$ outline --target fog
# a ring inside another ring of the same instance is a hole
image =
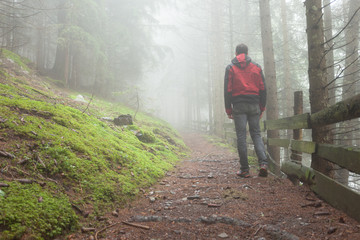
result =
[[[143,83],[144,93],[150,101],[146,101],[146,107],[155,111],[156,115],[164,119],[177,127],[181,127],[185,124],[187,104],[191,104],[188,99],[193,99],[197,92],[203,92],[207,89],[208,79],[206,79],[208,63],[207,56],[207,44],[204,31],[194,29],[191,26],[195,23],[196,17],[192,16],[190,11],[188,10],[189,6],[183,2],[178,2],[175,7],[169,6],[162,8],[156,16],[159,21],[159,29],[155,37],[155,43],[161,46],[167,46],[170,50],[155,69],[145,76]],[[203,83],[202,89],[197,89],[195,85],[196,81]],[[206,108],[206,101],[201,105]],[[198,21],[201,20],[198,15]]]
[[[235,55],[236,44],[245,43],[249,48],[249,57],[263,67],[268,90],[276,89],[269,96],[275,96],[278,108],[277,116],[283,117],[292,115],[293,102],[292,96],[295,91],[303,90],[305,111],[310,111],[309,95],[308,60],[305,5],[303,0],[292,0],[269,1],[269,21],[272,26],[262,30],[260,20],[266,18],[260,14],[259,0],[152,0],[100,0],[26,0],[22,1],[9,0],[0,2],[0,8],[4,14],[0,17],[1,46],[28,58],[33,62],[39,74],[50,77],[67,88],[85,92],[136,108],[140,104],[140,110],[158,116],[178,128],[189,127],[195,123],[203,123],[207,130],[217,129],[217,135],[223,132],[222,125],[226,120],[223,99],[223,81],[225,69]],[[349,95],[353,95],[354,84],[359,82],[356,71],[346,65],[358,66],[348,61],[346,56],[352,54],[345,48],[356,36],[352,37],[346,29],[358,22],[358,12],[351,8],[354,1],[341,0],[327,1],[325,8],[330,10],[332,22],[323,29],[326,33],[330,32],[335,38],[325,47],[333,49],[334,60],[326,66],[336,69],[329,79],[336,79],[329,84],[332,94],[329,99],[333,102],[338,101]],[[265,68],[263,44],[271,42],[274,58],[275,73],[272,77]],[[266,32],[272,39],[265,39]],[[345,80],[344,76],[352,76]],[[329,18],[327,12],[324,18]]]
[[[235,45],[242,43],[248,45],[250,58],[262,67],[265,77],[267,96],[267,108],[262,120],[272,120],[294,116],[294,91],[303,91],[303,112],[312,113],[321,111],[337,103],[358,95],[360,91],[360,33],[360,0],[157,0],[0,0],[0,41],[1,47],[28,59],[35,73],[62,88],[83,94],[91,105],[91,97],[100,98],[132,108],[128,113],[134,115],[138,110],[163,119],[176,128],[201,130],[225,138],[225,123],[232,123],[224,111],[224,75],[226,67],[235,56]],[[355,147],[360,146],[360,119],[343,118],[341,122],[304,131],[303,139],[310,141]],[[359,175],[339,167],[340,177],[349,186],[359,189]],[[282,141],[292,137],[292,131],[286,130],[266,132],[267,137]],[[280,158],[287,158],[286,153],[273,146],[268,146],[269,154],[280,163]],[[306,12],[308,5],[316,3],[320,6],[311,8]],[[358,107],[347,111],[358,113]],[[315,29],[321,29],[315,34],[310,34]],[[312,18],[314,12],[320,15]],[[8,77],[3,72],[0,77]]]
[[[158,27],[154,34],[154,42],[160,46],[165,46],[170,50],[158,64],[155,68],[149,70],[144,76],[141,86],[144,96],[142,106],[148,111],[153,113],[177,127],[189,127],[195,122],[201,122],[212,123],[214,115],[225,114],[223,108],[223,100],[221,94],[225,69],[235,55],[235,48],[238,43],[248,44],[250,57],[257,63],[263,66],[263,55],[261,37],[259,5],[258,1],[205,1],[187,0],[185,1],[175,1],[170,4],[162,5],[154,15],[158,22]],[[308,88],[307,77],[307,68],[305,20],[305,10],[301,1],[287,1],[290,13],[294,13],[289,16],[290,34],[290,40],[293,47],[290,51],[294,53],[290,61],[300,63],[295,65],[291,69],[294,73],[294,82],[291,91]],[[276,3],[272,1],[274,24],[274,39],[277,70],[282,71],[284,61],[281,34],[282,29],[280,10]],[[294,40],[302,42],[293,44]],[[281,84],[279,90],[280,95],[282,91]],[[280,82],[283,76],[279,75]]]

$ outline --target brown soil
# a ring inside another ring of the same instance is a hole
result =
[[[360,224],[340,211],[335,209],[321,200],[305,186],[295,186],[287,179],[281,179],[271,175],[266,178],[257,177],[257,168],[251,168],[252,178],[244,179],[237,177],[235,173],[239,166],[237,155],[228,150],[211,144],[199,134],[191,133],[183,134],[185,142],[192,150],[191,157],[181,163],[170,172],[156,185],[149,189],[136,201],[132,202],[130,206],[124,209],[118,210],[118,218],[115,213],[108,214],[102,224],[104,228],[99,228],[94,232],[80,233],[69,236],[69,239],[360,239]],[[149,229],[126,225],[124,221],[140,225]]]

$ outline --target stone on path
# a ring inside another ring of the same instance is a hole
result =
[[[222,233],[218,235],[218,237],[223,238],[228,238],[229,237],[226,233]]]

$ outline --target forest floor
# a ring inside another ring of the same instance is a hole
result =
[[[196,133],[183,133],[184,142],[192,149],[191,157],[180,163],[156,185],[145,191],[143,195],[127,207],[108,214],[104,219],[104,228],[91,232],[85,232],[72,235],[67,239],[257,239],[360,239],[360,223],[349,217],[341,211],[335,209],[320,199],[306,186],[295,186],[288,179],[276,177],[270,174],[267,178],[258,177],[256,166],[251,169],[252,177],[247,179],[238,178],[235,173],[239,168],[238,158],[236,154],[227,149],[211,144],[203,135]]]

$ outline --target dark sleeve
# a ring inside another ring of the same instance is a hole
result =
[[[228,73],[230,73],[231,65],[229,65],[226,69],[225,73],[224,82],[224,95],[225,109],[227,114],[230,115],[232,114],[231,98],[232,96],[232,81],[230,80],[231,74]]]
[[[263,89],[262,87],[259,92],[260,100],[260,107],[261,111],[264,111],[266,106],[266,103],[267,99],[266,101],[267,96],[265,80],[262,69],[260,73],[261,75],[263,85]]]

